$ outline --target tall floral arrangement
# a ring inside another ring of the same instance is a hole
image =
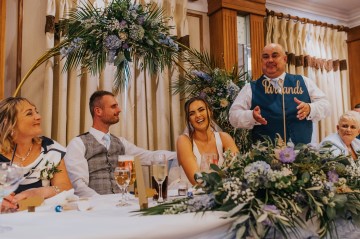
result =
[[[179,93],[188,98],[196,96],[200,96],[206,99],[212,107],[214,115],[214,118],[222,130],[230,134],[235,140],[241,151],[246,152],[250,145],[249,135],[247,130],[237,129],[232,126],[229,121],[229,110],[237,95],[246,82],[249,81],[249,75],[241,68],[234,67],[232,71],[229,72],[218,66],[217,62],[206,52],[202,52],[182,46],[183,51],[179,61],[184,63],[184,70],[177,81],[173,85],[173,89],[174,93]]]
[[[59,29],[61,29],[62,41],[39,58],[24,78],[18,89],[32,72],[45,61],[51,57],[59,55],[65,59],[65,65],[63,70],[67,71],[80,66],[86,68],[93,74],[99,74],[105,67],[107,62],[116,66],[116,70],[114,85],[114,91],[118,91],[122,89],[130,78],[130,74],[129,63],[135,60],[140,68],[148,70],[151,74],[155,73],[163,69],[166,65],[171,65],[178,50],[178,45],[174,42],[174,37],[169,34],[170,26],[167,25],[169,18],[164,16],[164,11],[155,4],[151,4],[143,5],[134,3],[130,0],[113,0],[103,9],[94,7],[90,2],[86,2],[70,11],[65,19],[61,20]],[[17,94],[18,90],[14,93]]]
[[[278,238],[280,233],[286,238],[300,237],[301,229],[307,230],[306,223],[317,221],[319,226],[316,233],[321,237],[337,238],[336,218],[345,218],[360,227],[360,186],[357,179],[360,175],[360,162],[344,156],[334,157],[328,147],[318,149],[310,145],[285,145],[281,139],[277,139],[274,144],[269,137],[266,141],[252,146],[251,150],[245,154],[232,155],[227,152],[225,164],[220,168],[215,165],[211,165],[213,172],[207,173],[199,173],[195,175],[196,180],[205,193],[201,197],[188,198],[151,208],[143,213],[148,214],[172,214],[216,210],[227,211],[229,217],[235,218],[232,228],[236,233],[237,238],[260,238],[271,237]]]

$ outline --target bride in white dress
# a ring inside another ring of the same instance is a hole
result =
[[[216,126],[212,118],[212,111],[206,100],[200,97],[195,97],[188,100],[185,104],[185,109],[187,129],[185,133],[179,136],[177,142],[177,157],[179,164],[183,169],[190,182],[194,185],[195,183],[194,174],[199,171],[202,154],[209,153],[216,154],[218,159],[218,163],[220,166],[224,162],[223,153],[224,151],[229,150],[233,153],[237,153],[238,149],[233,139],[228,133],[215,131]]]

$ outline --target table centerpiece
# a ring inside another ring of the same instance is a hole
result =
[[[311,221],[319,226],[315,233],[320,237],[338,238],[336,220],[342,218],[358,226],[360,221],[360,197],[359,184],[357,179],[360,175],[360,163],[342,155],[334,157],[328,144],[320,148],[312,145],[300,144],[296,146],[290,143],[286,145],[280,137],[273,142],[267,137],[265,141],[254,144],[248,152],[243,154],[232,155],[228,152],[224,153],[226,160],[223,166],[211,165],[213,171],[209,173],[200,172],[194,175],[200,189],[206,193],[200,195],[176,200],[150,208],[141,212],[146,215],[159,214],[175,214],[191,212],[220,211],[226,211],[229,218],[234,218],[230,233],[235,232],[237,238],[277,238],[281,235],[285,238],[300,238],[300,230],[307,230],[307,223]]]

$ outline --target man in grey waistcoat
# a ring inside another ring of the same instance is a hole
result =
[[[153,154],[164,153],[168,160],[176,158],[176,153],[162,150],[156,151],[150,151],[136,146],[125,139],[125,138],[112,135],[109,131],[110,126],[119,122],[119,114],[121,110],[115,97],[111,92],[103,91],[97,91],[92,94],[89,103],[90,110],[93,120],[93,124],[89,131],[76,137],[70,141],[67,147],[67,152],[64,158],[68,173],[74,189],[75,189],[75,194],[81,197],[89,197],[100,194],[106,194],[119,193],[120,191],[115,181],[113,174],[114,169],[117,165],[118,155],[131,155],[138,156],[144,164],[150,164]]]

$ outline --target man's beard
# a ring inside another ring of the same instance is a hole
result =
[[[116,118],[112,117],[113,118],[108,118],[103,120],[103,122],[110,125],[115,124],[119,122],[119,117]]]

